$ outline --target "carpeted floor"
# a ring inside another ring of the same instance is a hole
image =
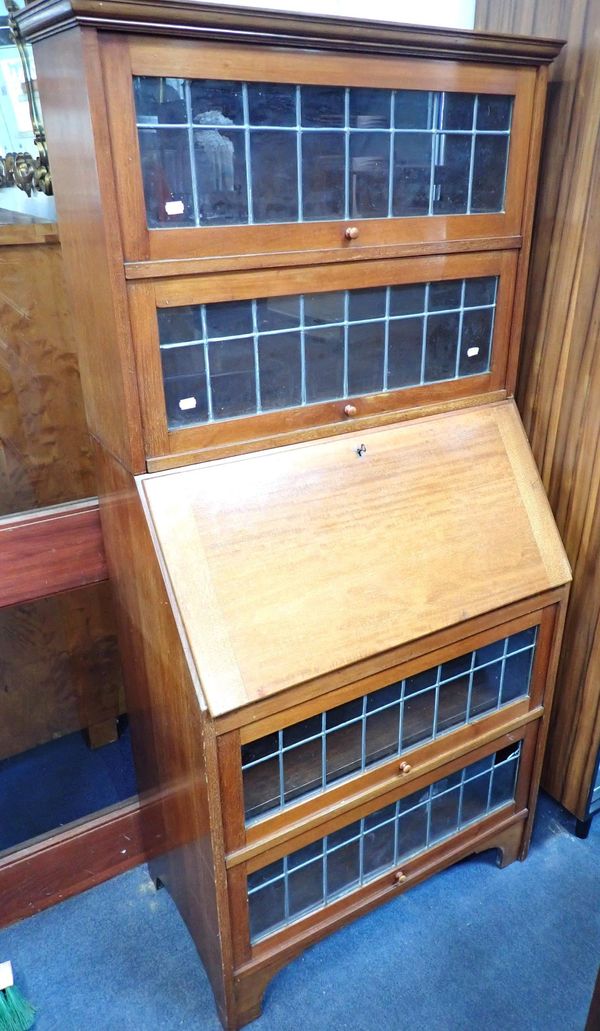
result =
[[[130,738],[125,718],[121,718],[122,730],[118,741],[96,749],[89,748],[81,732],[72,733],[0,762],[0,852],[124,800],[137,793]],[[15,805],[15,799],[27,801]]]
[[[469,859],[398,898],[310,949],[275,978],[267,992],[263,1017],[251,1027],[257,1031],[529,1031],[583,1031],[600,954],[600,815],[585,842],[572,835],[573,819],[546,797],[540,803],[533,849],[527,862],[498,870],[491,853]],[[0,933],[0,960],[12,958],[18,982],[40,1011],[36,1031],[152,1031],[215,1031],[219,1028],[208,983],[185,928],[165,890],[156,894],[144,868],[139,868]]]

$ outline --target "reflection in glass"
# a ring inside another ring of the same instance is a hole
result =
[[[515,747],[506,749],[468,766],[422,790],[369,814],[248,876],[248,898],[252,941],[291,923],[302,915],[317,910],[442,841],[449,839],[460,829],[514,801],[521,746],[520,741]]]
[[[263,224],[307,221],[422,216],[503,210],[513,100],[511,96],[369,88],[144,77],[136,76],[134,90],[149,227]]]

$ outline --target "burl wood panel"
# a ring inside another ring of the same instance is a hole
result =
[[[580,818],[584,816],[600,742],[600,442],[600,131],[600,5],[594,0],[478,0],[477,27],[502,32],[529,32],[567,37],[567,46],[551,70],[548,118],[553,130],[545,136],[519,384],[518,400],[532,448],[573,569],[574,577],[543,781],[547,790]]]
[[[0,759],[23,752],[40,744],[87,726],[114,718],[125,709],[113,612],[109,585],[105,582],[25,604],[0,609]]]
[[[213,717],[525,597],[567,583],[570,573],[513,401],[407,423],[140,478],[172,589]]]
[[[58,242],[16,243],[19,234],[30,227],[0,225],[0,515],[96,495],[90,442],[84,412],[76,349],[76,336],[66,297],[61,248]]]

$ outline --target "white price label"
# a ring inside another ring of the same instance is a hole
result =
[[[165,210],[168,215],[178,215],[183,213],[185,207],[183,201],[179,200],[174,200],[165,202]]]
[[[479,354],[480,348],[476,346],[474,346],[467,349],[467,357],[471,358],[476,356]]]
[[[14,982],[12,966],[10,962],[8,961],[0,963],[0,991],[13,986]]]
[[[180,410],[185,411],[193,409],[197,406],[197,401],[195,397],[187,397],[189,398],[184,398],[179,401],[179,406]]]

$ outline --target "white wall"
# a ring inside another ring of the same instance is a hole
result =
[[[315,14],[328,14],[351,17],[375,19],[385,21],[472,29],[474,25],[475,9],[475,0],[394,0],[231,0],[238,6],[266,8]],[[222,2],[222,0],[210,0],[210,2]]]

